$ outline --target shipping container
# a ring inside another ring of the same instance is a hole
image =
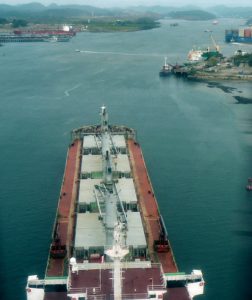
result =
[[[244,28],[240,28],[239,31],[239,37],[244,37]]]
[[[251,37],[251,29],[250,28],[246,28],[245,30],[244,28],[244,37]]]

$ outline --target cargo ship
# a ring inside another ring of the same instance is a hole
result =
[[[252,27],[244,27],[237,29],[233,29],[225,30],[225,41],[228,43],[245,43],[252,44]]]
[[[206,49],[194,48],[191,50],[189,52],[187,57],[189,61],[194,62],[202,61],[203,60],[207,60],[212,57],[221,57],[222,55],[220,52],[220,47],[216,42],[211,32],[210,36],[213,46],[211,47],[208,46]]]
[[[100,124],[81,127],[72,131],[71,136],[71,142],[68,150],[65,168],[59,199],[45,275],[44,279],[39,279],[37,275],[28,276],[26,288],[27,300],[105,300],[154,299],[177,300],[187,300],[204,293],[204,280],[201,270],[194,270],[189,274],[178,271],[164,221],[161,216],[140,146],[136,139],[136,131],[128,127],[109,124],[107,109],[103,105],[100,112]]]
[[[64,29],[56,29],[58,30],[50,29],[32,30],[15,30],[12,32],[16,35],[33,35],[50,36],[69,36],[71,37],[76,35],[76,32],[72,30],[68,29],[68,31],[64,26]]]
[[[191,49],[188,53],[187,57],[189,61],[196,62],[201,61],[203,60],[203,56],[202,55],[208,50],[195,49]]]
[[[41,30],[15,30],[12,32],[7,32],[0,33],[0,43],[27,42],[68,42],[72,37],[76,35],[76,32],[72,30],[69,26],[64,26],[62,30],[55,30],[51,29]]]
[[[0,33],[0,43],[18,43],[37,42],[67,42],[70,40],[71,36],[67,35],[54,35],[38,34],[40,33],[34,34],[29,34],[31,33],[24,34],[4,33]]]

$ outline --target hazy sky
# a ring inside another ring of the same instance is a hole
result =
[[[34,2],[39,2],[43,4],[47,5],[53,2],[57,4],[83,4],[102,7],[119,6],[124,6],[122,7],[133,5],[133,6],[140,5],[156,5],[175,6],[186,5],[190,4],[197,5],[203,7],[210,6],[218,4],[223,4],[231,6],[252,6],[252,0],[241,0],[237,1],[229,0],[207,0],[209,1],[201,0],[54,0],[56,1],[50,0],[0,0],[0,3],[10,4],[10,5],[27,3]]]

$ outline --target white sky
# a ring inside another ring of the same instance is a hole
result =
[[[252,0],[241,0],[237,1],[229,0],[207,0],[209,1],[201,0],[54,0],[56,1],[50,0],[0,0],[0,3],[2,3],[11,5],[28,3],[33,2],[39,2],[45,5],[47,5],[53,2],[57,4],[82,4],[103,7],[109,7],[113,6],[122,7],[128,6],[147,5],[145,6],[152,5],[175,6],[179,6],[193,4],[201,7],[205,7],[222,4],[229,6],[252,6]]]

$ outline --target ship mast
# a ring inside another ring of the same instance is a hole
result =
[[[127,248],[126,247],[122,247],[122,235],[121,237],[122,229],[122,223],[119,223],[115,225],[114,232],[114,244],[112,248],[106,251],[106,253],[114,262],[113,276],[114,296],[114,300],[121,300],[122,298],[122,276],[121,265],[121,261],[129,252]]]
[[[118,195],[115,188],[112,175],[113,173],[113,168],[111,150],[111,139],[108,122],[108,116],[107,111],[105,106],[102,106],[100,116],[101,114],[101,133],[102,155],[103,179],[104,188],[103,189],[103,194],[105,205],[105,218],[104,222],[106,234],[106,244],[109,248],[113,246],[115,224],[117,224],[120,218],[120,214],[117,209],[118,201]]]
[[[112,160],[110,150],[110,137],[108,123],[108,115],[105,106],[102,106],[100,116],[101,114],[101,134],[102,152],[102,156],[103,174],[103,178],[104,182],[107,187],[112,185]]]

